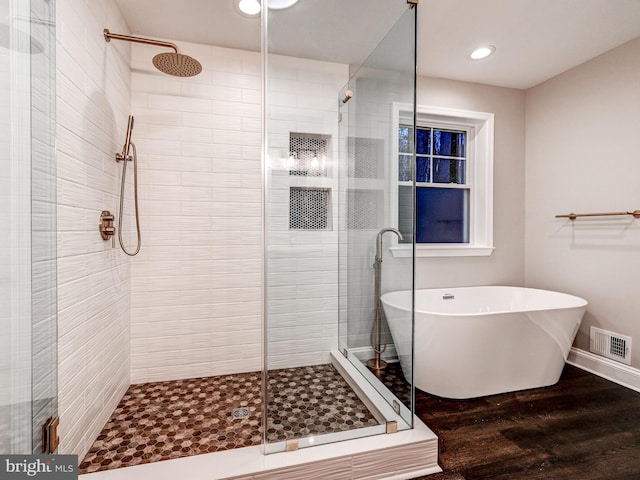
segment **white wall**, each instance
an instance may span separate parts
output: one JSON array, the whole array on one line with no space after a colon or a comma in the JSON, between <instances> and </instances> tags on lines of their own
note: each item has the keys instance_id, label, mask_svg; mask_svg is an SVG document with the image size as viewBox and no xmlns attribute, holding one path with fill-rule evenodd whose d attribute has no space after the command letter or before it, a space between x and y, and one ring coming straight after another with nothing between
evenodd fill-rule
<instances>
[{"instance_id":1,"label":"white wall","mask_svg":"<svg viewBox=\"0 0 640 480\"><path fill-rule=\"evenodd\" d=\"M636 346L632 359L632 366L640 367L640 350L637 346L640 339L638 276L640 269L640 221L627 217L570 220L553 218L557 214L634 210L640 208L638 181L640 177L637 144L640 121L640 39L636 39L527 91L526 200L526 282L528 286L557 290L579 295L590 303L575 343L579 349L589 350L589 326L593 325L632 337Z\"/></svg>"},{"instance_id":2,"label":"white wall","mask_svg":"<svg viewBox=\"0 0 640 480\"><path fill-rule=\"evenodd\" d=\"M171 77L157 71L150 61L161 49L135 44L132 48L132 112L135 116L133 139L138 149L142 249L132 260L131 303L132 313L131 374L133 383L208 376L261 370L262 231L261 202L261 78L259 53L179 42L180 50L202 62L203 70L199 76L183 78Z\"/></svg>"},{"instance_id":3,"label":"white wall","mask_svg":"<svg viewBox=\"0 0 640 480\"><path fill-rule=\"evenodd\" d=\"M525 103L525 91L457 81L424 77L418 77L417 104L495 113L494 172L494 229L493 234L495 250L490 257L480 257L417 258L416 263L416 288L447 287L477 285L524 285L524 213Z\"/></svg>"},{"instance_id":4,"label":"white wall","mask_svg":"<svg viewBox=\"0 0 640 480\"><path fill-rule=\"evenodd\" d=\"M129 260L120 251L101 239L97 227L101 210L116 211L120 166L114 161L114 153L122 148L130 105L130 45L122 42L105 42L102 31L107 27L116 32L129 32L113 0L66 0L57 3L57 83L58 281L58 322L60 445L59 452L84 455L102 428L129 385Z\"/></svg>"}]
</instances>

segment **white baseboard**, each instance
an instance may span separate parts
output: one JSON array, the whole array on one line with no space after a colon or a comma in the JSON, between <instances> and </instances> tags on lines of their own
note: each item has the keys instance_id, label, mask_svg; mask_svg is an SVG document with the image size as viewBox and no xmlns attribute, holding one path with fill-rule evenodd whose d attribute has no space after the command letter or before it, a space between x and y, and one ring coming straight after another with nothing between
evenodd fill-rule
<instances>
[{"instance_id":1,"label":"white baseboard","mask_svg":"<svg viewBox=\"0 0 640 480\"><path fill-rule=\"evenodd\" d=\"M640 370L614 361L604 357L579 349L572 347L567 360L568 363L577 367L638 392L640 392Z\"/></svg>"}]
</instances>

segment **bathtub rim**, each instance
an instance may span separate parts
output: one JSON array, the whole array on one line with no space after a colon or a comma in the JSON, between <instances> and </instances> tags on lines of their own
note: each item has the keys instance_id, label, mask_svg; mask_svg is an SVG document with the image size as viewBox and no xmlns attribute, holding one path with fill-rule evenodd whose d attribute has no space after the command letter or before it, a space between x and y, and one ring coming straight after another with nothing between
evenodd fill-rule
<instances>
[{"instance_id":1,"label":"bathtub rim","mask_svg":"<svg viewBox=\"0 0 640 480\"><path fill-rule=\"evenodd\" d=\"M451 293L455 294L456 291L474 289L496 289L525 290L535 292L543 292L547 294L559 295L566 299L570 299L574 302L559 306L555 305L551 306L547 305L511 310L495 310L479 312L463 312L459 313L428 311L423 309L419 310L416 305L415 314L422 314L446 317L480 317L482 316L526 312L560 310L574 308L583 308L588 306L588 302L583 298L570 294L553 290L503 285L476 285L472 286L450 287L427 288L413 290L414 296L423 291L440 291L444 294ZM407 305L389 301L389 298L394 294L411 293L411 290L398 290L384 293L380 298L383 303L397 309L408 312L412 312L412 304L415 305L415 300Z\"/></svg>"}]
</instances>

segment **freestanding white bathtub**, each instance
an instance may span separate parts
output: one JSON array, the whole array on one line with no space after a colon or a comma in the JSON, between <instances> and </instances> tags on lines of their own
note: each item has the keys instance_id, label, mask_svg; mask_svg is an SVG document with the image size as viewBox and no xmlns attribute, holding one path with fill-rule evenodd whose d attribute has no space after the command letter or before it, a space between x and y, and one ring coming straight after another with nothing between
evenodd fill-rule
<instances>
[{"instance_id":1,"label":"freestanding white bathtub","mask_svg":"<svg viewBox=\"0 0 640 480\"><path fill-rule=\"evenodd\" d=\"M471 398L551 385L558 381L587 305L585 299L562 293L526 288L497 286L415 290L415 346L414 379L416 388L438 396L457 399ZM405 378L411 382L411 291L398 291L384 294L381 299Z\"/></svg>"}]
</instances>

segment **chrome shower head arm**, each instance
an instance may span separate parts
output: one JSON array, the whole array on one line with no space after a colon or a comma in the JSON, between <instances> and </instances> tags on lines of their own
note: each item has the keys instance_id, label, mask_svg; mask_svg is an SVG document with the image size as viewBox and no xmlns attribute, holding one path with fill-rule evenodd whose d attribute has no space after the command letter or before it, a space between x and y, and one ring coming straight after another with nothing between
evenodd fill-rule
<instances>
[{"instance_id":1,"label":"chrome shower head arm","mask_svg":"<svg viewBox=\"0 0 640 480\"><path fill-rule=\"evenodd\" d=\"M173 49L175 53L179 53L177 46L173 43L140 37L111 33L106 27L103 31L104 37L106 42L110 42L111 39L114 39L139 43L158 46Z\"/></svg>"}]
</instances>

